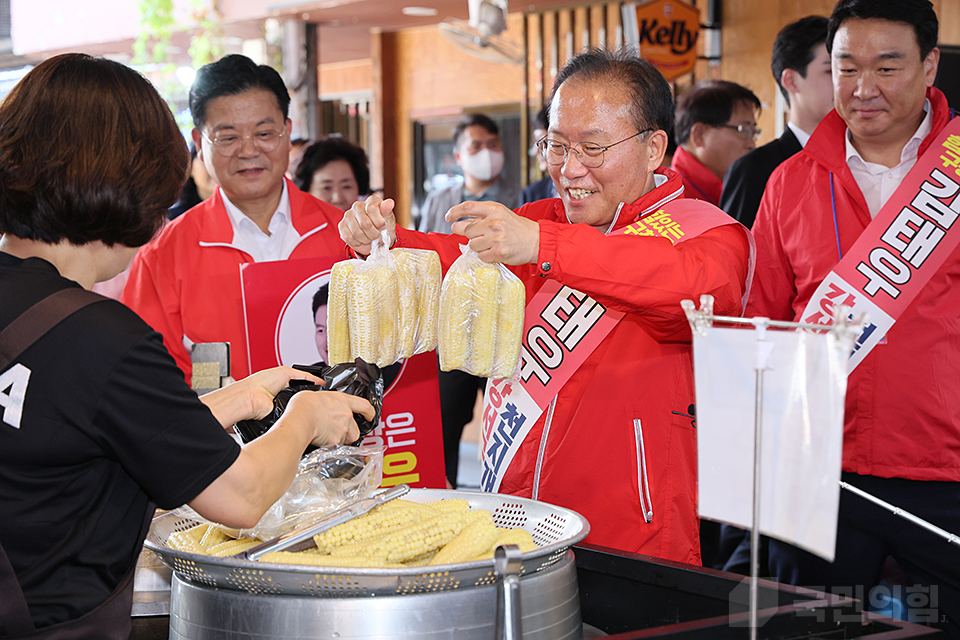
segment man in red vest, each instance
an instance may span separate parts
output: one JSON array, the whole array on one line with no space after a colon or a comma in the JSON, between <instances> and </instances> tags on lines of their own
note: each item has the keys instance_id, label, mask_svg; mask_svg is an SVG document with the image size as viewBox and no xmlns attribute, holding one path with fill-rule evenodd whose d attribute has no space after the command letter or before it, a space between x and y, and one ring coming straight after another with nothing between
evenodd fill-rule
<instances>
[{"instance_id":1,"label":"man in red vest","mask_svg":"<svg viewBox=\"0 0 960 640\"><path fill-rule=\"evenodd\" d=\"M836 110L826 116L803 150L778 167L769 181L753 229L757 241L758 265L747 314L793 321L812 316L806 306L820 283L844 260L859 260L852 247L882 211L906 209L894 192L915 165L922 171L926 152L939 163L944 147L930 144L948 124L952 114L942 93L933 87L939 61L937 16L928 0L840 0L829 20L827 46L831 53ZM960 357L959 300L953 288L960 277L960 260L954 250L941 265L931 268L931 278L849 376L844 425L843 480L951 532L960 532L960 392L955 371ZM912 619L941 626L954 637L960 636L960 550L937 536L849 492L841 494L836 559L831 564L783 543L771 542L770 567L780 581L837 590L867 602L872 588L879 582L886 557L892 555L916 587L900 595L913 606ZM894 243L919 235L916 217Z\"/></svg>"},{"instance_id":2,"label":"man in red vest","mask_svg":"<svg viewBox=\"0 0 960 640\"><path fill-rule=\"evenodd\" d=\"M446 213L456 235L423 234L396 227L392 200L356 204L340 224L341 237L359 254L369 254L371 241L386 229L397 246L436 249L446 270L461 253L460 243L467 243L484 261L506 264L525 284L528 313L539 308L556 326L533 325L541 337L549 336L564 361L545 367L534 341L525 339L518 379L491 381L485 395L483 488L557 504L580 511L591 522L590 543L699 564L699 528L696 507L696 441L690 329L679 302L711 293L716 299L716 313L740 315L750 275L751 239L746 229L708 203L681 198L683 182L675 172L660 167L674 115L670 87L652 65L630 54L595 51L575 56L559 74L551 101L548 133L539 146L560 197L530 203L515 211L493 202L466 202ZM539 397L533 410L515 400L522 393Z\"/></svg>"}]
</instances>

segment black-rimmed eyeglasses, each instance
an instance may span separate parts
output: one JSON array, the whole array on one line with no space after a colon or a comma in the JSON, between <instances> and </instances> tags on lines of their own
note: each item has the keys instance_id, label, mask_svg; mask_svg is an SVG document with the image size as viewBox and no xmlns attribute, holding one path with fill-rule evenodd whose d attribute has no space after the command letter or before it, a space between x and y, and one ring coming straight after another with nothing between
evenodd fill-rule
<instances>
[{"instance_id":1,"label":"black-rimmed eyeglasses","mask_svg":"<svg viewBox=\"0 0 960 640\"><path fill-rule=\"evenodd\" d=\"M742 123L737 125L725 124L716 125L716 126L730 129L736 131L743 139L751 139L755 141L758 139L761 133L761 129L753 125L745 124Z\"/></svg>"},{"instance_id":2,"label":"black-rimmed eyeglasses","mask_svg":"<svg viewBox=\"0 0 960 640\"><path fill-rule=\"evenodd\" d=\"M574 145L568 145L545 137L537 142L536 146L540 154L548 165L558 166L564 164L571 150L575 153L578 160L582 165L588 168L598 168L603 164L605 151L613 147L655 129L649 128L638 132L622 140L603 146L588 142L578 143Z\"/></svg>"}]
</instances>

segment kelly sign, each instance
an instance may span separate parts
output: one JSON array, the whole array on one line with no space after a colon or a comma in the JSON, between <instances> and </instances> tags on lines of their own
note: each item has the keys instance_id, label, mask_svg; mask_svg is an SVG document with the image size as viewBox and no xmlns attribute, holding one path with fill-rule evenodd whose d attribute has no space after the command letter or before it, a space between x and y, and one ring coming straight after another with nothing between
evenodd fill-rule
<instances>
[{"instance_id":1,"label":"kelly sign","mask_svg":"<svg viewBox=\"0 0 960 640\"><path fill-rule=\"evenodd\" d=\"M653 64L662 74L669 81L692 71L698 56L697 48L700 26L700 14L695 7L676 0L652 0L644 3L628 2L622 6L625 39L628 45L637 48L639 55Z\"/></svg>"}]
</instances>

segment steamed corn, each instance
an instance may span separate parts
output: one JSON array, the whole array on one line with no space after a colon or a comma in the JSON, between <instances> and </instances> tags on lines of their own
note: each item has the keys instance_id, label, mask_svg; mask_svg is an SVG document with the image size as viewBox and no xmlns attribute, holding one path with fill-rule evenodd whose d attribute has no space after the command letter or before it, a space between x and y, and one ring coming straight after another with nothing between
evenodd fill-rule
<instances>
[{"instance_id":1,"label":"steamed corn","mask_svg":"<svg viewBox=\"0 0 960 640\"><path fill-rule=\"evenodd\" d=\"M441 371L459 369L481 377L508 378L513 376L519 360L525 301L525 290L522 282L511 273L498 265L483 263L474 254L466 253L450 269L442 284L440 298L438 347Z\"/></svg>"},{"instance_id":2,"label":"steamed corn","mask_svg":"<svg viewBox=\"0 0 960 640\"><path fill-rule=\"evenodd\" d=\"M331 364L349 362L358 357L382 367L416 354L436 348L436 322L441 276L439 258L435 252L409 249L396 249L372 254L370 261L349 260L336 263L331 271L330 300L328 307L328 351Z\"/></svg>"}]
</instances>

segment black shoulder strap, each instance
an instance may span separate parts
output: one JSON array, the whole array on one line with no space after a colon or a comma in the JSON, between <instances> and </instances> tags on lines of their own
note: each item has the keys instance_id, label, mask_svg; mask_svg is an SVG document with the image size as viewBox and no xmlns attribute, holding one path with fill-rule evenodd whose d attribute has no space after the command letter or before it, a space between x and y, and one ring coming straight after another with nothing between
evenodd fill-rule
<instances>
[{"instance_id":1,"label":"black shoulder strap","mask_svg":"<svg viewBox=\"0 0 960 640\"><path fill-rule=\"evenodd\" d=\"M34 304L24 312L0 332L0 371L5 370L13 360L56 325L79 309L91 303L105 299L99 295L81 288L68 288L56 292Z\"/></svg>"}]
</instances>

